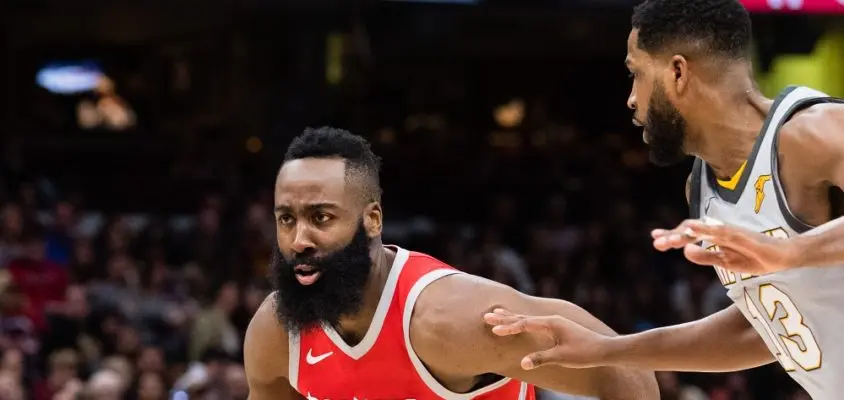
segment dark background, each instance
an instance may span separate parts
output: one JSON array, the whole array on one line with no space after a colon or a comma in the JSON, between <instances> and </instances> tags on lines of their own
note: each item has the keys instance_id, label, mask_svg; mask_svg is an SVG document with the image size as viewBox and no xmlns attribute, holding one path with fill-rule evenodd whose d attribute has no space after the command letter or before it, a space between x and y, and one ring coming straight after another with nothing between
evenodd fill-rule
<instances>
[{"instance_id":1,"label":"dark background","mask_svg":"<svg viewBox=\"0 0 844 400\"><path fill-rule=\"evenodd\" d=\"M52 399L80 390L93 399L108 399L113 385L119 398L155 399L172 389L203 388L206 398L245 398L239 347L247 321L267 289L264 275L274 234L271 212L273 180L287 143L306 126L335 125L368 137L384 160L385 241L433 254L462 269L514 285L523 291L575 301L621 332L629 332L703 317L729 303L712 270L692 267L677 254L658 254L649 246L648 229L676 225L687 213L682 190L690 164L660 169L649 165L640 130L632 127L625 103L630 84L623 62L632 1L489 1L465 5L375 1L290 0L186 1L15 1L3 2L0 135L0 266L4 267L0 298L0 397ZM117 96L135 112L137 124L127 129L80 128L75 114L80 101L98 98L96 93L60 96L35 85L35 73L48 62L92 60L114 81ZM797 399L800 394L778 366L731 374L660 374L665 399ZM835 16L794 14L753 15L760 69L780 54L810 51L819 36L842 21ZM511 126L493 117L502 105L521 122Z\"/></svg>"}]
</instances>

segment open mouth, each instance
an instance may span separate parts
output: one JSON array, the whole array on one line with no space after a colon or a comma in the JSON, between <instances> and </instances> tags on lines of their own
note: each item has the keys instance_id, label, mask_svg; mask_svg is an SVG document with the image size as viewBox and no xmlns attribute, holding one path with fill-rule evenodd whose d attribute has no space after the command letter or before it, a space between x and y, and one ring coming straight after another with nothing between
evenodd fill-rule
<instances>
[{"instance_id":1,"label":"open mouth","mask_svg":"<svg viewBox=\"0 0 844 400\"><path fill-rule=\"evenodd\" d=\"M306 286L314 284L319 278L322 273L317 267L301 264L294 267L294 273L298 282L301 284Z\"/></svg>"}]
</instances>

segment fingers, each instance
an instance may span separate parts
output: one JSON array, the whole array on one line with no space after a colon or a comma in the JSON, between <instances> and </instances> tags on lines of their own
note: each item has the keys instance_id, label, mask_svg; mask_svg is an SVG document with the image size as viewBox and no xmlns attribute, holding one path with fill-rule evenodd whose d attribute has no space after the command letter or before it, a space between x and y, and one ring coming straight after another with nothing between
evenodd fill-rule
<instances>
[{"instance_id":1,"label":"fingers","mask_svg":"<svg viewBox=\"0 0 844 400\"><path fill-rule=\"evenodd\" d=\"M484 318L488 325L493 325L492 332L499 336L506 336L518 334L526 332L549 332L553 317L537 317L518 315L507 312L508 314L500 313L496 309L495 312L485 314Z\"/></svg>"},{"instance_id":2,"label":"fingers","mask_svg":"<svg viewBox=\"0 0 844 400\"><path fill-rule=\"evenodd\" d=\"M554 358L554 349L548 349L550 350L541 351L530 354L524 357L521 361L521 365L523 369L527 370L531 370L553 362Z\"/></svg>"},{"instance_id":3,"label":"fingers","mask_svg":"<svg viewBox=\"0 0 844 400\"><path fill-rule=\"evenodd\" d=\"M493 310L494 313L507 316L515 316L517 315L503 308L497 308Z\"/></svg>"},{"instance_id":4,"label":"fingers","mask_svg":"<svg viewBox=\"0 0 844 400\"><path fill-rule=\"evenodd\" d=\"M665 251L673 249L678 249L683 247L688 244L696 242L698 240L693 237L686 235L676 234L672 234L667 236L656 239L653 244L656 249L660 251Z\"/></svg>"},{"instance_id":5,"label":"fingers","mask_svg":"<svg viewBox=\"0 0 844 400\"><path fill-rule=\"evenodd\" d=\"M700 220L691 220L687 222L687 228L693 232L695 236L706 236L706 239L710 241L718 239L724 239L728 236L731 236L730 227L722 224L708 224Z\"/></svg>"},{"instance_id":6,"label":"fingers","mask_svg":"<svg viewBox=\"0 0 844 400\"><path fill-rule=\"evenodd\" d=\"M524 332L524 327L518 323L523 320L514 315L505 315L494 312L492 313L487 313L483 316L486 323L493 326L492 331L496 334L502 336L517 334L523 332Z\"/></svg>"},{"instance_id":7,"label":"fingers","mask_svg":"<svg viewBox=\"0 0 844 400\"><path fill-rule=\"evenodd\" d=\"M705 217L701 219L692 219L686 220L673 229L669 230L663 229L655 229L651 231L651 235L654 240L653 245L658 251L666 251L672 249L680 249L688 245L704 240L720 245L729 245L735 248L745 248L752 243L752 232L737 227L726 225L714 219Z\"/></svg>"},{"instance_id":8,"label":"fingers","mask_svg":"<svg viewBox=\"0 0 844 400\"><path fill-rule=\"evenodd\" d=\"M502 336L509 336L518 334L526 332L526 326L523 320L519 320L515 322L509 324L493 326L492 331L495 335Z\"/></svg>"},{"instance_id":9,"label":"fingers","mask_svg":"<svg viewBox=\"0 0 844 400\"><path fill-rule=\"evenodd\" d=\"M699 236L695 234L694 230L689 229L689 223L694 220L686 220L673 229L655 229L651 231L651 236L654 240L652 245L659 251L667 251L673 249L680 249L689 244L697 242L701 240Z\"/></svg>"},{"instance_id":10,"label":"fingers","mask_svg":"<svg viewBox=\"0 0 844 400\"><path fill-rule=\"evenodd\" d=\"M718 250L707 250L700 246L689 244L684 247L683 252L685 257L691 262L699 265L710 266L721 265L724 261L724 255L722 251Z\"/></svg>"},{"instance_id":11,"label":"fingers","mask_svg":"<svg viewBox=\"0 0 844 400\"><path fill-rule=\"evenodd\" d=\"M658 238L666 235L670 233L671 231L672 230L660 229L655 229L651 231L651 235L653 239L657 239Z\"/></svg>"},{"instance_id":12,"label":"fingers","mask_svg":"<svg viewBox=\"0 0 844 400\"><path fill-rule=\"evenodd\" d=\"M526 331L523 322L524 316L514 314L502 308L495 308L492 313L487 313L484 315L484 319L487 324L493 325L492 332L497 335L502 336L515 335Z\"/></svg>"},{"instance_id":13,"label":"fingers","mask_svg":"<svg viewBox=\"0 0 844 400\"><path fill-rule=\"evenodd\" d=\"M758 273L750 259L735 251L723 248L716 250L708 250L696 245L687 245L684 249L684 256L691 262L699 265L708 266L718 266L736 272Z\"/></svg>"},{"instance_id":14,"label":"fingers","mask_svg":"<svg viewBox=\"0 0 844 400\"><path fill-rule=\"evenodd\" d=\"M737 249L747 249L751 243L754 232L749 231L738 227L729 225L708 223L700 220L690 220L687 224L688 228L692 230L697 237L706 237L706 240L714 244L723 246L727 245Z\"/></svg>"}]
</instances>

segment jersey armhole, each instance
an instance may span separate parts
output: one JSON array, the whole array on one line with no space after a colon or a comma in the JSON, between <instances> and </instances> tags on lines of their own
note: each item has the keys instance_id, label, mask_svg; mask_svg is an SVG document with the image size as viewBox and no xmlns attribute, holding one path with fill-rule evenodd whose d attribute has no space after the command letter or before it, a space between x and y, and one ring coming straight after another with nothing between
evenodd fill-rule
<instances>
[{"instance_id":1,"label":"jersey armhole","mask_svg":"<svg viewBox=\"0 0 844 400\"><path fill-rule=\"evenodd\" d=\"M771 145L771 173L775 196L782 216L791 229L798 233L803 233L816 227L807 223L795 215L788 204L785 191L782 185L779 173L779 140L780 128L784 124L796 113L814 105L827 103L844 104L844 99L832 97L816 97L799 100L793 104L783 117L774 133Z\"/></svg>"},{"instance_id":2,"label":"jersey armhole","mask_svg":"<svg viewBox=\"0 0 844 400\"><path fill-rule=\"evenodd\" d=\"M689 178L689 196L687 200L689 208L689 214L690 218L695 219L700 218L700 206L701 184L701 175L703 164L702 160L696 157Z\"/></svg>"},{"instance_id":3,"label":"jersey armhole","mask_svg":"<svg viewBox=\"0 0 844 400\"><path fill-rule=\"evenodd\" d=\"M464 272L453 269L436 269L424 275L415 282L407 296L403 307L402 320L402 329L407 353L417 374L427 387L441 398L453 400L469 400L498 389L513 381L507 377L486 386L467 393L456 393L443 386L430 372L412 348L409 332L412 314L417 300L424 289L432 283L444 277L456 274L463 274ZM528 383L521 382L518 400L526 400L529 390Z\"/></svg>"},{"instance_id":4,"label":"jersey armhole","mask_svg":"<svg viewBox=\"0 0 844 400\"><path fill-rule=\"evenodd\" d=\"M289 383L294 389L298 391L298 384L299 364L301 355L300 354L300 347L301 340L300 335L290 332L288 336L289 345L288 350L288 379Z\"/></svg>"}]
</instances>

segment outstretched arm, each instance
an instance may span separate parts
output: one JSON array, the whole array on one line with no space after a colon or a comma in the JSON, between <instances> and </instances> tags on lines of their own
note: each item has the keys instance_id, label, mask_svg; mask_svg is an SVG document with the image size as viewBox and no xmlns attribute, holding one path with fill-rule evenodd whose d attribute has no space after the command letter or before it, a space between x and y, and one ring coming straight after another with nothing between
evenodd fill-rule
<instances>
[{"instance_id":1,"label":"outstretched arm","mask_svg":"<svg viewBox=\"0 0 844 400\"><path fill-rule=\"evenodd\" d=\"M525 354L554 346L550 337L532 334L503 337L493 334L483 320L484 314L498 307L504 307L519 312L564 315L604 335L616 335L610 328L581 308L569 302L526 296L509 287L471 275L457 274L439 279L422 292L412 316L410 333L412 346L423 362L433 370L447 376L477 376L491 373L510 377L548 389L578 395L599 397L606 400L659 399L658 389L653 372L632 367L611 366L586 369L570 369L557 366L526 371L519 364Z\"/></svg>"},{"instance_id":2,"label":"outstretched arm","mask_svg":"<svg viewBox=\"0 0 844 400\"><path fill-rule=\"evenodd\" d=\"M636 334L620 336L609 340L607 359L608 363L635 366L664 371L720 372L744 370L768 364L775 360L763 340L734 304L729 307L702 319L683 324L654 329Z\"/></svg>"},{"instance_id":3,"label":"outstretched arm","mask_svg":"<svg viewBox=\"0 0 844 400\"><path fill-rule=\"evenodd\" d=\"M688 323L650 330L635 334L610 337L590 331L569 319L558 316L539 317L516 315L500 311L486 316L487 321L494 326L493 331L500 335L517 335L526 332L542 333L554 338L555 346L547 350L527 355L521 364L531 369L539 366L556 364L577 367L601 365L620 365L666 371L723 372L743 370L771 363L774 358L759 335L751 326L735 305L706 318Z\"/></svg>"}]
</instances>

